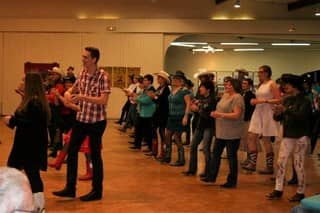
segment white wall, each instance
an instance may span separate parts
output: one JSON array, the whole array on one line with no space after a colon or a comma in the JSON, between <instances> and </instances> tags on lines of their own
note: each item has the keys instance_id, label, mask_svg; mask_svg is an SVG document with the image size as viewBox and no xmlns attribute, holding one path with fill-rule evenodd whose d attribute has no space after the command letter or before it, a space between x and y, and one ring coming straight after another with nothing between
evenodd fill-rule
<instances>
[{"instance_id":1,"label":"white wall","mask_svg":"<svg viewBox=\"0 0 320 213\"><path fill-rule=\"evenodd\" d=\"M19 102L19 98L13 91L23 74L23 66L26 61L45 63L58 62L64 69L70 65L74 65L77 71L81 68L81 52L84 46L90 45L99 47L102 54L100 66L128 66L141 67L143 73L153 73L162 69L164 65L164 56L169 43L181 34L198 33L237 34L264 35L280 37L289 35L296 39L302 36L318 37L320 30L319 25L320 21L302 20L221 21L182 19L154 19L86 20L64 19L0 19L0 107L0 113L12 113ZM282 70L295 72L295 70L309 70L320 67L313 58L318 58L318 53L307 53L296 56L291 53L263 53L263 55L256 55L248 54L240 56L234 54L224 53L220 55L202 57L196 60L199 56L182 55L177 52L169 52L166 69L171 72L179 68L190 73L200 67L205 67L210 69L227 70L242 67L249 69L255 69L262 64L269 63L278 74ZM119 89L113 89L108 108L109 117L118 117L125 98ZM106 31L106 26L116 26L116 32L110 32ZM294 26L299 30L291 33L287 32L289 26Z\"/></svg>"},{"instance_id":2,"label":"white wall","mask_svg":"<svg viewBox=\"0 0 320 213\"><path fill-rule=\"evenodd\" d=\"M205 68L209 70L224 71L233 71L236 69L243 68L250 71L256 71L259 66L266 64L271 66L273 71L273 78L275 79L281 76L282 73L292 73L301 74L309 71L320 70L320 50L316 51L308 51L274 50L268 50L264 52L238 52L228 51L211 54L200 53L192 54L192 52L180 47L170 47L165 58L165 69L172 73L176 70L182 70L190 77L201 68Z\"/></svg>"},{"instance_id":3,"label":"white wall","mask_svg":"<svg viewBox=\"0 0 320 213\"><path fill-rule=\"evenodd\" d=\"M2 41L0 47L0 77L1 81L0 98L3 107L1 112L4 114L12 113L21 99L13 92L23 75L24 63L27 61L38 63L45 63L58 62L64 70L70 65L74 65L78 73L81 68L81 52L85 46L95 46L99 48L101 52L100 66L126 66L141 67L142 73L153 73L162 69L163 59L163 34L149 34L145 33L137 34L123 34L87 33L2 33L0 38ZM125 100L125 98L121 90L117 88L113 88L108 108L108 114L110 118L116 118L120 116L121 107ZM2 58L1 56L2 48L4 53Z\"/></svg>"}]
</instances>

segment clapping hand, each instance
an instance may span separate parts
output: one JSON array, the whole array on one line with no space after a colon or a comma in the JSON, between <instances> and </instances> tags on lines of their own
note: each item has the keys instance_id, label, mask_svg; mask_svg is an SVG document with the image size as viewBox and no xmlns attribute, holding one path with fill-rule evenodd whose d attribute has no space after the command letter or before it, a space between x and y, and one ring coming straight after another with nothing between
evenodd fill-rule
<instances>
[{"instance_id":1,"label":"clapping hand","mask_svg":"<svg viewBox=\"0 0 320 213\"><path fill-rule=\"evenodd\" d=\"M7 115L3 117L3 121L8 127L10 123L10 120L12 116L8 115Z\"/></svg>"},{"instance_id":2,"label":"clapping hand","mask_svg":"<svg viewBox=\"0 0 320 213\"><path fill-rule=\"evenodd\" d=\"M275 114L280 114L286 110L286 108L281 104L277 104L273 106L273 110Z\"/></svg>"}]
</instances>

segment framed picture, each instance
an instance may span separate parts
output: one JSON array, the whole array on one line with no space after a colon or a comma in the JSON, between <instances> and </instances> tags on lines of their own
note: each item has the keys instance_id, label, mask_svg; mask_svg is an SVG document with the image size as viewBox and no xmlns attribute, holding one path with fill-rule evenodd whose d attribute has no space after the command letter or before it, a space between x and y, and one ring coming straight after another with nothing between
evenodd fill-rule
<instances>
[{"instance_id":1,"label":"framed picture","mask_svg":"<svg viewBox=\"0 0 320 213\"><path fill-rule=\"evenodd\" d=\"M234 74L233 71L218 71L217 74L217 83L218 85L223 84L223 82L224 78L229 76L232 77L233 77Z\"/></svg>"},{"instance_id":2,"label":"framed picture","mask_svg":"<svg viewBox=\"0 0 320 213\"><path fill-rule=\"evenodd\" d=\"M101 67L99 68L105 70L108 74L109 75L109 79L110 87L113 87L113 80L112 82L113 76L112 78L113 74L113 70L112 72L113 68L114 67L110 67L106 66L108 67Z\"/></svg>"}]
</instances>

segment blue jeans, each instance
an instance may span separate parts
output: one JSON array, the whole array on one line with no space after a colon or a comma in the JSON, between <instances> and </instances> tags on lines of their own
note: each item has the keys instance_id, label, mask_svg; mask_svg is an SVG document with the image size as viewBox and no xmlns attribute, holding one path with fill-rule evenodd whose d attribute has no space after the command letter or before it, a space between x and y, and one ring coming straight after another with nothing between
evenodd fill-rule
<instances>
[{"instance_id":1,"label":"blue jeans","mask_svg":"<svg viewBox=\"0 0 320 213\"><path fill-rule=\"evenodd\" d=\"M209 172L208 171L209 164L210 160L210 149L212 141L213 135L213 128L211 127L212 128L199 129L201 128L196 128L195 132L192 139L190 153L189 172L196 173L197 169L197 162L198 156L197 158L198 152L198 146L201 142L203 139L203 149L205 157L205 173Z\"/></svg>"}]
</instances>

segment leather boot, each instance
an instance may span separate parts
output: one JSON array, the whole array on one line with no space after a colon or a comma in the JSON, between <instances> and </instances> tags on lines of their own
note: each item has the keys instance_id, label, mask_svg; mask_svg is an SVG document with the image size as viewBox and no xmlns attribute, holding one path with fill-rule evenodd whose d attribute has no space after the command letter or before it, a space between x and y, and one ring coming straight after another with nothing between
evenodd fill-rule
<instances>
[{"instance_id":1,"label":"leather boot","mask_svg":"<svg viewBox=\"0 0 320 213\"><path fill-rule=\"evenodd\" d=\"M52 168L56 168L56 170L60 170L63 163L67 154L68 153L64 151L60 151L59 154L55 160L56 161L52 163L48 163L48 166Z\"/></svg>"},{"instance_id":2,"label":"leather boot","mask_svg":"<svg viewBox=\"0 0 320 213\"><path fill-rule=\"evenodd\" d=\"M247 164L242 166L243 169L249 171L256 171L256 167L257 157L258 153L256 152L252 152L248 154L249 162Z\"/></svg>"},{"instance_id":3,"label":"leather boot","mask_svg":"<svg viewBox=\"0 0 320 213\"><path fill-rule=\"evenodd\" d=\"M184 149L183 147L182 147L178 149L178 159L175 163L171 163L170 166L184 166L185 164Z\"/></svg>"},{"instance_id":4,"label":"leather boot","mask_svg":"<svg viewBox=\"0 0 320 213\"><path fill-rule=\"evenodd\" d=\"M170 163L171 159L171 154L172 150L171 143L170 145L166 145L165 151L165 155L161 160L160 158L160 162L165 163Z\"/></svg>"},{"instance_id":5,"label":"leather boot","mask_svg":"<svg viewBox=\"0 0 320 213\"><path fill-rule=\"evenodd\" d=\"M158 158L159 160L164 158L165 154L165 147L163 142L161 142L160 145L160 153L158 157L157 156L157 160Z\"/></svg>"},{"instance_id":6,"label":"leather boot","mask_svg":"<svg viewBox=\"0 0 320 213\"><path fill-rule=\"evenodd\" d=\"M153 139L152 142L152 154L153 156L157 156L158 154L158 140L157 139Z\"/></svg>"},{"instance_id":7,"label":"leather boot","mask_svg":"<svg viewBox=\"0 0 320 213\"><path fill-rule=\"evenodd\" d=\"M55 191L51 193L54 195L60 197L67 197L74 198L76 196L76 192L75 188L71 188L65 187L65 188L59 191Z\"/></svg>"},{"instance_id":8,"label":"leather boot","mask_svg":"<svg viewBox=\"0 0 320 213\"><path fill-rule=\"evenodd\" d=\"M259 173L259 174L268 175L272 174L274 173L273 164L274 154L272 151L271 153L267 153L266 156L266 168L264 170L260 170Z\"/></svg>"},{"instance_id":9,"label":"leather boot","mask_svg":"<svg viewBox=\"0 0 320 213\"><path fill-rule=\"evenodd\" d=\"M86 174L78 177L79 181L82 181L91 180L93 176L93 172L92 165L91 161L87 161L86 164Z\"/></svg>"}]
</instances>

